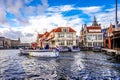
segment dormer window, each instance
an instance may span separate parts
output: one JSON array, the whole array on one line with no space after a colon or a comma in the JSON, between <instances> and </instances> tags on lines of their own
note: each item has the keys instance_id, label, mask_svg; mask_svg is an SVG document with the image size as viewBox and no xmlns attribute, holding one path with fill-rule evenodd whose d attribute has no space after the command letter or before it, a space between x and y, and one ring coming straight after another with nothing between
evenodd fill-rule
<instances>
[{"instance_id":1,"label":"dormer window","mask_svg":"<svg viewBox=\"0 0 120 80\"><path fill-rule=\"evenodd\" d=\"M68 29L67 28L63 28L62 32L68 32Z\"/></svg>"}]
</instances>

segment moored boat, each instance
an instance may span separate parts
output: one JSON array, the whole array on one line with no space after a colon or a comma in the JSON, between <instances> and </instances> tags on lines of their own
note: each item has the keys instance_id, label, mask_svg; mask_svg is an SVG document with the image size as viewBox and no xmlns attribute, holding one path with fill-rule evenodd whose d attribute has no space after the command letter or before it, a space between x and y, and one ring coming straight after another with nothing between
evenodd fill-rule
<instances>
[{"instance_id":1,"label":"moored boat","mask_svg":"<svg viewBox=\"0 0 120 80\"><path fill-rule=\"evenodd\" d=\"M58 57L59 56L59 52L57 51L52 51L50 52L33 52L29 53L30 56L41 57Z\"/></svg>"},{"instance_id":2,"label":"moored boat","mask_svg":"<svg viewBox=\"0 0 120 80\"><path fill-rule=\"evenodd\" d=\"M70 48L69 46L69 51L72 52L80 52L80 48L77 46L71 46Z\"/></svg>"},{"instance_id":3,"label":"moored boat","mask_svg":"<svg viewBox=\"0 0 120 80\"><path fill-rule=\"evenodd\" d=\"M101 47L99 46L94 46L93 49L94 52L101 52Z\"/></svg>"},{"instance_id":4,"label":"moored boat","mask_svg":"<svg viewBox=\"0 0 120 80\"><path fill-rule=\"evenodd\" d=\"M42 57L58 57L59 55L59 51L53 50L53 51L48 49L40 50L28 50L20 49L20 54L23 55L35 56Z\"/></svg>"}]
</instances>

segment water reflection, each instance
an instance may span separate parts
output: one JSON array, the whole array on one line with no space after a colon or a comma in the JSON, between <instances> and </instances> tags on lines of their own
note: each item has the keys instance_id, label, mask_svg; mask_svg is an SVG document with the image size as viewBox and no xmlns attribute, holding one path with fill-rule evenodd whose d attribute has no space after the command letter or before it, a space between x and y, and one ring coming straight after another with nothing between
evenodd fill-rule
<instances>
[{"instance_id":1,"label":"water reflection","mask_svg":"<svg viewBox=\"0 0 120 80\"><path fill-rule=\"evenodd\" d=\"M21 79L22 80L26 79L35 80L33 79L40 80L58 80L62 79L71 80L119 80L120 78L120 63L116 63L114 58L110 56L100 53L87 52L87 51L76 53L61 53L61 58L40 58L36 57L20 56L18 55L19 51L17 50L1 50L0 53L0 80L13 80L17 79L17 80Z\"/></svg>"}]
</instances>

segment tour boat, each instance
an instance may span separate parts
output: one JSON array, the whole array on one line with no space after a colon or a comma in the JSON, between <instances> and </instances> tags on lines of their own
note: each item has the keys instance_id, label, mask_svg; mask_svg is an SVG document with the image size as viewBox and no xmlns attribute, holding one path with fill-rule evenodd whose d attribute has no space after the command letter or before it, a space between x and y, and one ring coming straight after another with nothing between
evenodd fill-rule
<instances>
[{"instance_id":1,"label":"tour boat","mask_svg":"<svg viewBox=\"0 0 120 80\"><path fill-rule=\"evenodd\" d=\"M20 49L20 54L23 55L35 56L42 57L58 57L59 55L59 51L55 50L52 51L52 50L45 49L41 50L28 50Z\"/></svg>"},{"instance_id":2,"label":"tour boat","mask_svg":"<svg viewBox=\"0 0 120 80\"><path fill-rule=\"evenodd\" d=\"M35 56L38 57L36 56L41 57L58 57L59 56L59 52L57 51L53 51L49 52L32 52L28 54L31 56Z\"/></svg>"}]
</instances>

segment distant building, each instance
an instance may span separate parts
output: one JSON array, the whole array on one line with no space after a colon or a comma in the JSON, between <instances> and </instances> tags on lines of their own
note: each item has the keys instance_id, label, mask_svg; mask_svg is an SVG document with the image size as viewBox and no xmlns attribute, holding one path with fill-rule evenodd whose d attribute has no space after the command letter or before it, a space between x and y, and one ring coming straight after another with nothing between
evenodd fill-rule
<instances>
[{"instance_id":1,"label":"distant building","mask_svg":"<svg viewBox=\"0 0 120 80\"><path fill-rule=\"evenodd\" d=\"M5 37L0 37L0 48L4 48L4 41Z\"/></svg>"},{"instance_id":2,"label":"distant building","mask_svg":"<svg viewBox=\"0 0 120 80\"><path fill-rule=\"evenodd\" d=\"M99 46L103 46L103 35L102 30L100 24L97 23L96 18L95 16L94 19L92 26L90 26L84 25L84 26L81 31L81 42L82 42L84 46L89 47Z\"/></svg>"},{"instance_id":3,"label":"distant building","mask_svg":"<svg viewBox=\"0 0 120 80\"><path fill-rule=\"evenodd\" d=\"M18 48L18 47L20 44L21 42L19 37L18 40L11 40L11 47L14 48Z\"/></svg>"},{"instance_id":4,"label":"distant building","mask_svg":"<svg viewBox=\"0 0 120 80\"><path fill-rule=\"evenodd\" d=\"M2 48L6 49L11 48L18 47L20 43L20 38L17 40L12 40L8 38L2 37L0 37L0 48Z\"/></svg>"},{"instance_id":5,"label":"distant building","mask_svg":"<svg viewBox=\"0 0 120 80\"><path fill-rule=\"evenodd\" d=\"M19 46L19 48L31 48L31 44L29 43L20 43Z\"/></svg>"},{"instance_id":6,"label":"distant building","mask_svg":"<svg viewBox=\"0 0 120 80\"><path fill-rule=\"evenodd\" d=\"M11 40L8 38L4 38L4 48L9 49L7 48L11 48Z\"/></svg>"}]
</instances>

